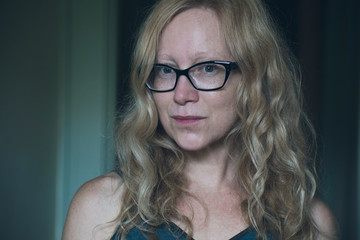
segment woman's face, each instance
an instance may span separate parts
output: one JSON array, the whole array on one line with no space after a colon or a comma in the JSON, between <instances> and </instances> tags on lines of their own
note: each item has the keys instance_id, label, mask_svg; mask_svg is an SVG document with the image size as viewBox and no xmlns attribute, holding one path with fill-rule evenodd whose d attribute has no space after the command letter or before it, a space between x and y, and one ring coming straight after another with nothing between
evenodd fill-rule
<instances>
[{"instance_id":1,"label":"woman's face","mask_svg":"<svg viewBox=\"0 0 360 240\"><path fill-rule=\"evenodd\" d=\"M175 90L168 92L153 93L161 123L168 135L177 143L179 147L185 151L198 151L208 149L215 149L216 146L220 146L224 137L230 130L237 118L235 110L236 92L237 83L241 77L239 71L233 70L230 75L228 80L224 87L215 91L199 91L194 88L186 76L180 76ZM165 64L180 69L184 69L200 62L215 60L234 61L227 47L216 15L213 11L204 9L190 9L176 16L166 27L163 31L159 41L158 50L156 58L157 63Z\"/></svg>"}]
</instances>

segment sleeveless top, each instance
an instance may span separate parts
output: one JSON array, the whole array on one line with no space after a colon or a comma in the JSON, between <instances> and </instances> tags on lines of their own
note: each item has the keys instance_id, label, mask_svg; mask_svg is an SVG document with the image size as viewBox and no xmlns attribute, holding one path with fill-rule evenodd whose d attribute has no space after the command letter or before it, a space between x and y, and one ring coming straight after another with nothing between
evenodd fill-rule
<instances>
[{"instance_id":1,"label":"sleeveless top","mask_svg":"<svg viewBox=\"0 0 360 240\"><path fill-rule=\"evenodd\" d=\"M179 227L174 223L170 222L169 224L163 224L155 228L155 234L157 238L152 237L153 234L146 232L144 232L139 229L135 227L129 230L128 234L126 236L125 240L150 240L154 239L167 240L186 240L187 234ZM251 227L249 227L242 231L238 234L228 240L257 240L257 233L255 229ZM117 238L116 233L112 236L111 240L117 240L122 238ZM275 240L275 238L268 234L268 240ZM144 223L145 228L148 227ZM191 238L191 240L196 240L192 238Z\"/></svg>"}]
</instances>

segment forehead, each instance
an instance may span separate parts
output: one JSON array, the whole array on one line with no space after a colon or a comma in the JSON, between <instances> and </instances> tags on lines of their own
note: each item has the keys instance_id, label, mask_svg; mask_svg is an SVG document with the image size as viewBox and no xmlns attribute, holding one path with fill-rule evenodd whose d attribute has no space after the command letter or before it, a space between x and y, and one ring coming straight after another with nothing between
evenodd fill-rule
<instances>
[{"instance_id":1,"label":"forehead","mask_svg":"<svg viewBox=\"0 0 360 240\"><path fill-rule=\"evenodd\" d=\"M217 14L213 10L206 8L192 8L178 14L166 25L161 34L159 40L157 52L157 59L174 55L189 57L191 55L195 58L211 58L216 57L217 60L221 60L228 59L230 54L228 50Z\"/></svg>"}]
</instances>

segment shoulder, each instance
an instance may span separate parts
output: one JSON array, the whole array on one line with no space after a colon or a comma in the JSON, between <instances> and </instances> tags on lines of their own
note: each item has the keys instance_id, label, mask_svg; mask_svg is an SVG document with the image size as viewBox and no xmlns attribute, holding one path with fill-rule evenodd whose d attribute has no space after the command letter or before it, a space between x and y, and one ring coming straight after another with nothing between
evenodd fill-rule
<instances>
[{"instance_id":1,"label":"shoulder","mask_svg":"<svg viewBox=\"0 0 360 240\"><path fill-rule=\"evenodd\" d=\"M338 236L337 229L337 224L334 216L332 212L328 206L322 201L318 199L314 199L312 203L311 208L312 216L320 232L319 233L317 240L333 240L338 239L337 234Z\"/></svg>"},{"instance_id":2,"label":"shoulder","mask_svg":"<svg viewBox=\"0 0 360 240\"><path fill-rule=\"evenodd\" d=\"M116 228L116 223L108 224L116 218L120 210L120 200L123 189L121 178L115 173L108 173L87 182L81 186L73 198L70 205L66 219L63 232L62 240L66 240L70 239L74 240L79 239L109 239Z\"/></svg>"}]
</instances>

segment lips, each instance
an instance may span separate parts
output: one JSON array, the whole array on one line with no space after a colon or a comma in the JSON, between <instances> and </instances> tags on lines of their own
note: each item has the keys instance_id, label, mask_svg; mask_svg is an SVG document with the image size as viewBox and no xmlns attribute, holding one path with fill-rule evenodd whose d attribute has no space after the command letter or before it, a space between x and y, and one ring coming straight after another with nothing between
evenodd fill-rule
<instances>
[{"instance_id":1,"label":"lips","mask_svg":"<svg viewBox=\"0 0 360 240\"><path fill-rule=\"evenodd\" d=\"M171 117L178 123L182 125L189 125L194 124L204 119L205 119L205 117L199 116L186 116L176 115Z\"/></svg>"}]
</instances>

